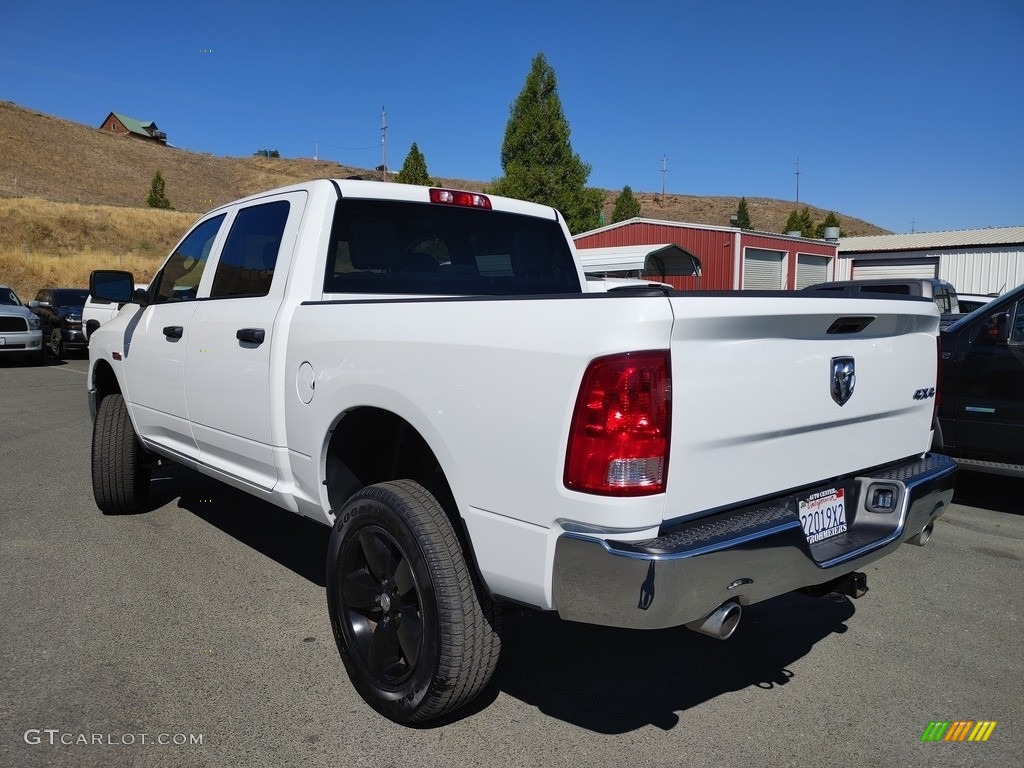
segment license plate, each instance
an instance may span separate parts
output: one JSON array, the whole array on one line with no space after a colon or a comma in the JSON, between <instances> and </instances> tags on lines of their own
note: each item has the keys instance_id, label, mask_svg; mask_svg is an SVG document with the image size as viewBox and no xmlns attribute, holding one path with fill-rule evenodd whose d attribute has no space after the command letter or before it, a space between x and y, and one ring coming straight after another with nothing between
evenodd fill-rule
<instances>
[{"instance_id":1,"label":"license plate","mask_svg":"<svg viewBox=\"0 0 1024 768\"><path fill-rule=\"evenodd\" d=\"M799 502L799 514L805 536L810 545L833 537L847 531L847 521L845 513L845 488L831 488L810 494L807 498Z\"/></svg>"}]
</instances>

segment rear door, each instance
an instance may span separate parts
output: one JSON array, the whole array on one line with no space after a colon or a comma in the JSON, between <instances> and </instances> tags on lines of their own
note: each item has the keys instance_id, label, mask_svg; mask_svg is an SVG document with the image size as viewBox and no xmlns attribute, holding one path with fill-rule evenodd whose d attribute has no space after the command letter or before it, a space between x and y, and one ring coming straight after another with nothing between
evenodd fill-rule
<instances>
[{"instance_id":1,"label":"rear door","mask_svg":"<svg viewBox=\"0 0 1024 768\"><path fill-rule=\"evenodd\" d=\"M187 394L188 410L201 461L262 488L272 489L277 480L272 441L271 355L274 348L275 324L288 275L288 259L293 249L307 193L299 191L258 199L236 209L227 225L228 233L216 261L208 293L193 315L186 357L184 390Z\"/></svg>"}]
</instances>

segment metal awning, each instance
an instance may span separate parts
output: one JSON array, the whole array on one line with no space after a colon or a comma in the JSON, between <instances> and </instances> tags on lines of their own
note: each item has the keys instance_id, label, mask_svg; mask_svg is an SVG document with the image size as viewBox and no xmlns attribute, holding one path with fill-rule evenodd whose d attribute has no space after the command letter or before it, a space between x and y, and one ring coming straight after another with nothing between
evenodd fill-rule
<instances>
[{"instance_id":1,"label":"metal awning","mask_svg":"<svg viewBox=\"0 0 1024 768\"><path fill-rule=\"evenodd\" d=\"M595 248L578 248L577 251L585 274L602 275L610 273L634 272L653 277L682 276L701 276L701 264L699 258L675 244L649 244L647 245L618 246Z\"/></svg>"}]
</instances>

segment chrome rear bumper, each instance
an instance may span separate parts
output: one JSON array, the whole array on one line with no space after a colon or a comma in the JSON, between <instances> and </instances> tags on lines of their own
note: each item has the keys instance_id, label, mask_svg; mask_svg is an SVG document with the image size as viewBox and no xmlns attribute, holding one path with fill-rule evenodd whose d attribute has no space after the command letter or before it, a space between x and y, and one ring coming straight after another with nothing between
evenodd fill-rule
<instances>
[{"instance_id":1,"label":"chrome rear bumper","mask_svg":"<svg viewBox=\"0 0 1024 768\"><path fill-rule=\"evenodd\" d=\"M807 493L796 493L682 523L645 542L622 542L565 532L556 543L553 588L557 612L563 619L619 627L650 629L678 626L701 619L729 600L746 606L804 587L821 584L861 568L887 554L934 522L952 501L957 463L944 455L932 454L829 485L843 485L847 490L847 532L814 544L808 544L797 511L798 499ZM892 511L869 511L868 504L878 487L896 492Z\"/></svg>"}]
</instances>

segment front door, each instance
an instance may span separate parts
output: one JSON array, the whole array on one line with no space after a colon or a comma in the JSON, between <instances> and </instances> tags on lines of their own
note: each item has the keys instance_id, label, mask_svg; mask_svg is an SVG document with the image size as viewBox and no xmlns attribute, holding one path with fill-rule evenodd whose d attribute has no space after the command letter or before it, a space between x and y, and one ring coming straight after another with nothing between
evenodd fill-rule
<instances>
[{"instance_id":1,"label":"front door","mask_svg":"<svg viewBox=\"0 0 1024 768\"><path fill-rule=\"evenodd\" d=\"M189 458L198 458L198 449L189 423L185 390L185 361L193 315L198 305L197 298L206 263L225 217L221 214L201 222L183 239L156 276L150 289L151 303L137 312L127 326L123 353L127 397L139 430L151 441L171 452Z\"/></svg>"},{"instance_id":2,"label":"front door","mask_svg":"<svg viewBox=\"0 0 1024 768\"><path fill-rule=\"evenodd\" d=\"M999 327L986 321L977 323L977 327L962 335L959 352L956 398L956 444L958 454L968 457L1018 464L1024 462L1024 367L1024 298L1006 307L999 308L998 314L1006 313L1004 339L995 340L986 332Z\"/></svg>"}]
</instances>

